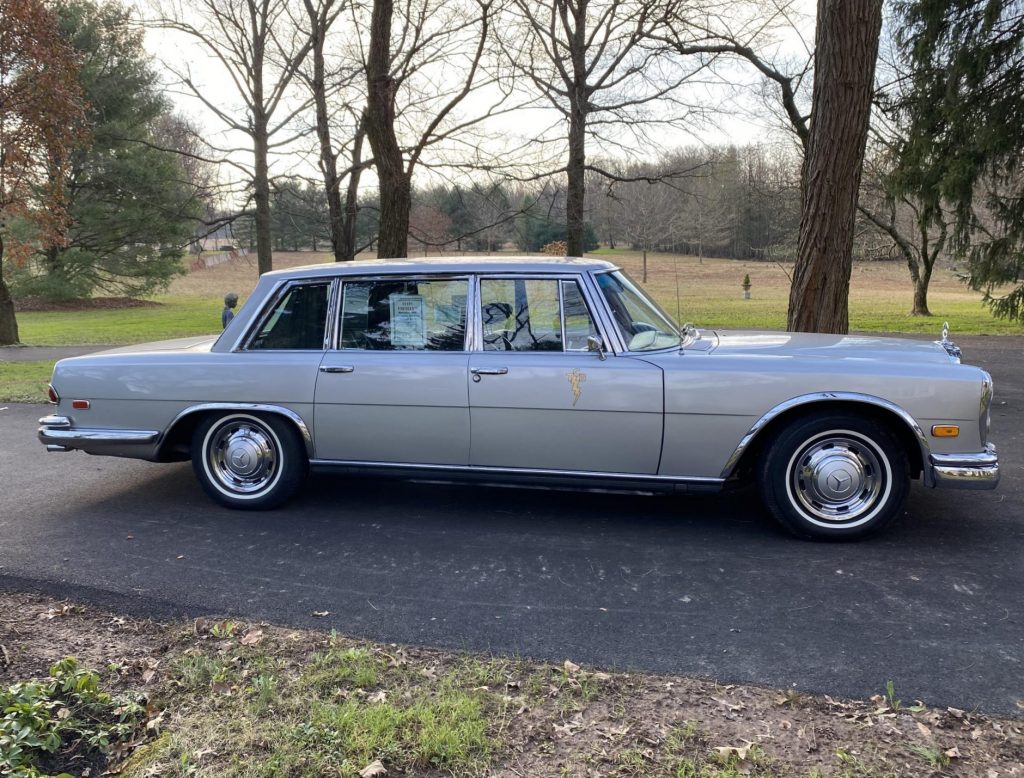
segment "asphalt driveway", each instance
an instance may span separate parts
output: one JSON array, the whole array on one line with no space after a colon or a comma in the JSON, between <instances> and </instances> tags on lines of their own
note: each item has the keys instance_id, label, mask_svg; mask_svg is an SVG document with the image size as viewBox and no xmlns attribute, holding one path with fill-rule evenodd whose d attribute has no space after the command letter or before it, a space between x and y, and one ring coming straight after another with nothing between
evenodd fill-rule
<instances>
[{"instance_id":1,"label":"asphalt driveway","mask_svg":"<svg viewBox=\"0 0 1024 778\"><path fill-rule=\"evenodd\" d=\"M993 433L1003 461L1003 481L997 492L939 492L913 487L905 520L883 537L859 544L831 545L795 541L776 529L754 498L650 497L458 486L314 475L306 491L284 510L249 515L218 508L202 494L187 464L160 465L71 454L46 454L35 438L36 421L47 407L11 405L0 411L0 588L40 590L156 617L215 613L327 629L379 640L581 661L619 668L672 672L861 697L881 691L890 679L901 699L1024 716L1024 357L1021 338L958 338L968 361L986 366L997 380Z\"/></svg>"}]
</instances>

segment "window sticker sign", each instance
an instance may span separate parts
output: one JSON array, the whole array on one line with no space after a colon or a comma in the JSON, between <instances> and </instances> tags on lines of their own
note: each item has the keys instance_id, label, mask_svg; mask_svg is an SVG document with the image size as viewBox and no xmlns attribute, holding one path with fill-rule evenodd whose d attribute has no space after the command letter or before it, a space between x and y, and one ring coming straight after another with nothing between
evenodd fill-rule
<instances>
[{"instance_id":1,"label":"window sticker sign","mask_svg":"<svg viewBox=\"0 0 1024 778\"><path fill-rule=\"evenodd\" d=\"M391 340L392 346L421 348L425 346L426 339L425 302L423 297L419 295L394 294L390 296Z\"/></svg>"}]
</instances>

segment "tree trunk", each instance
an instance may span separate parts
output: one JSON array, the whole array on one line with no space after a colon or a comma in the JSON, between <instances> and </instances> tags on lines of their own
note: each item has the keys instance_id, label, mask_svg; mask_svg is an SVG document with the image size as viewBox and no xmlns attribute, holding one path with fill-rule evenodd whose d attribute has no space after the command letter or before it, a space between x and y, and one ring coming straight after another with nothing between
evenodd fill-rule
<instances>
[{"instance_id":1,"label":"tree trunk","mask_svg":"<svg viewBox=\"0 0 1024 778\"><path fill-rule=\"evenodd\" d=\"M566 240L568 257L582 257L584 252L585 176L586 153L585 148L585 131L586 123L585 107L573 105L571 112L569 138L569 158L567 168L568 181L566 210L567 224Z\"/></svg>"},{"instance_id":2,"label":"tree trunk","mask_svg":"<svg viewBox=\"0 0 1024 778\"><path fill-rule=\"evenodd\" d=\"M316 130L320 148L320 166L324 182L329 214L329 234L335 261L341 261L345 259L344 213L341 198L336 156L333 152L326 95L326 87L324 46L326 30L324 29L326 22L320 19L311 4L307 1L306 6L311 21L313 43L312 47L313 69L313 77L312 88L316 111Z\"/></svg>"},{"instance_id":3,"label":"tree trunk","mask_svg":"<svg viewBox=\"0 0 1024 778\"><path fill-rule=\"evenodd\" d=\"M926 266L922 270L914 280L914 297L912 315L917 316L932 316L928 306L928 292L931 274L931 268Z\"/></svg>"},{"instance_id":4,"label":"tree trunk","mask_svg":"<svg viewBox=\"0 0 1024 778\"><path fill-rule=\"evenodd\" d=\"M0 346L12 345L20 343L18 328L13 301L10 295L9 290L2 274L4 246L2 235L0 235Z\"/></svg>"},{"instance_id":5,"label":"tree trunk","mask_svg":"<svg viewBox=\"0 0 1024 778\"><path fill-rule=\"evenodd\" d=\"M802 205L797 258L789 300L788 331L843 333L848 332L848 300L857 199L866 142L881 21L882 0L818 0L813 108L802 176Z\"/></svg>"},{"instance_id":6,"label":"tree trunk","mask_svg":"<svg viewBox=\"0 0 1024 778\"><path fill-rule=\"evenodd\" d=\"M253 135L254 151L254 174L255 226L258 273L261 275L272 270L272 235L269 180L268 155L269 137L267 127L267 119L259 110L255 118Z\"/></svg>"},{"instance_id":7,"label":"tree trunk","mask_svg":"<svg viewBox=\"0 0 1024 778\"><path fill-rule=\"evenodd\" d=\"M340 261L354 261L356 252L356 240L358 209L358 188L362 170L362 146L365 135L365 122L361 120L353 143L352 162L346 195L344 210L344 219L342 227L342 244Z\"/></svg>"},{"instance_id":8,"label":"tree trunk","mask_svg":"<svg viewBox=\"0 0 1024 778\"><path fill-rule=\"evenodd\" d=\"M402 152L395 131L395 85L390 73L390 43L394 0L374 0L370 32L370 41L366 65L367 83L366 133L372 149L379 182L380 200L380 213L378 247L378 258L399 258L407 256L409 223L411 204L411 181L404 168Z\"/></svg>"}]
</instances>

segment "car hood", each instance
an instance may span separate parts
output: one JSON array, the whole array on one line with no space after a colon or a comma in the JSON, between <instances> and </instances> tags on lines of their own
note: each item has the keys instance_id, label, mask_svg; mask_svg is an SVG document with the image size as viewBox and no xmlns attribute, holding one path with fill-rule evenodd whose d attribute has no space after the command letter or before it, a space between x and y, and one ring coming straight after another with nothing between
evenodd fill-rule
<instances>
[{"instance_id":1,"label":"car hood","mask_svg":"<svg viewBox=\"0 0 1024 778\"><path fill-rule=\"evenodd\" d=\"M914 363L950 363L951 359L943 347L934 342L864 335L843 335L757 331L717 331L703 334L705 338L714 339L715 344L710 350L714 354L786 357L806 359L838 359Z\"/></svg>"},{"instance_id":2,"label":"car hood","mask_svg":"<svg viewBox=\"0 0 1024 778\"><path fill-rule=\"evenodd\" d=\"M217 339L215 334L195 337L181 338L161 341L130 345L102 351L95 353L99 355L134 354L174 351L201 352L208 352Z\"/></svg>"}]
</instances>

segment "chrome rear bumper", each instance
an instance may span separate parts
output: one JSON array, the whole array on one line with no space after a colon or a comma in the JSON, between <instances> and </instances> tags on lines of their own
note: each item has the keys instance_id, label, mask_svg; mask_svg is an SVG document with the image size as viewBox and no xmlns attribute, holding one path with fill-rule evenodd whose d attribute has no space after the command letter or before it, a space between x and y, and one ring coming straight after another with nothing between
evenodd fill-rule
<instances>
[{"instance_id":1,"label":"chrome rear bumper","mask_svg":"<svg viewBox=\"0 0 1024 778\"><path fill-rule=\"evenodd\" d=\"M74 428L69 417L57 415L50 415L39 419L38 438L46 447L47 451L56 452L75 450L117 456L139 456L141 451L152 448L157 442L160 436L160 431L87 428Z\"/></svg>"},{"instance_id":2,"label":"chrome rear bumper","mask_svg":"<svg viewBox=\"0 0 1024 778\"><path fill-rule=\"evenodd\" d=\"M996 489L1000 476L998 460L995 446L989 443L984 452L963 454L930 454L930 478L926 481L929 485L940 488L987 490Z\"/></svg>"}]
</instances>

